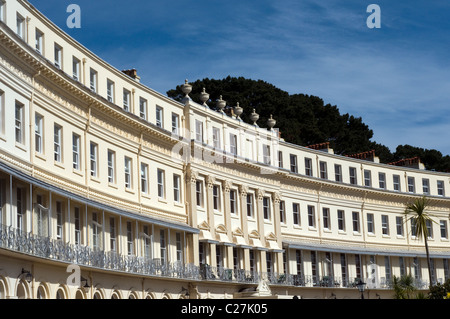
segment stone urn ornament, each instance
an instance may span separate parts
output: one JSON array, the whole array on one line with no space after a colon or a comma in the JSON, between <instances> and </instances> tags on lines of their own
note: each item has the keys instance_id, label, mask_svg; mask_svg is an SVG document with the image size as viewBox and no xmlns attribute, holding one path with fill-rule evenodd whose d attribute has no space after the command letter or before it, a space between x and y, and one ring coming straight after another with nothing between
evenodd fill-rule
<instances>
[{"instance_id":1,"label":"stone urn ornament","mask_svg":"<svg viewBox=\"0 0 450 319\"><path fill-rule=\"evenodd\" d=\"M202 103L203 106L207 106L206 102L209 100L210 95L205 90L205 88L203 88L202 92L200 94L200 99Z\"/></svg>"},{"instance_id":2,"label":"stone urn ornament","mask_svg":"<svg viewBox=\"0 0 450 319\"><path fill-rule=\"evenodd\" d=\"M268 118L267 124L269 128L269 130L272 130L276 123L276 122L275 118L274 120L271 113L269 120Z\"/></svg>"},{"instance_id":3,"label":"stone urn ornament","mask_svg":"<svg viewBox=\"0 0 450 319\"><path fill-rule=\"evenodd\" d=\"M185 94L185 98L184 96L183 101L187 101L190 100L189 94L191 93L192 89L192 85L189 84L187 78L181 88L183 93Z\"/></svg>"},{"instance_id":4,"label":"stone urn ornament","mask_svg":"<svg viewBox=\"0 0 450 319\"><path fill-rule=\"evenodd\" d=\"M256 113L255 109L253 109L253 113L252 111L250 118L252 122L253 120L253 125L258 126L256 123L257 122L259 118L259 114Z\"/></svg>"},{"instance_id":5,"label":"stone urn ornament","mask_svg":"<svg viewBox=\"0 0 450 319\"><path fill-rule=\"evenodd\" d=\"M218 101L217 99L216 105L218 109L221 113L223 113L223 109L224 109L226 105L226 100L225 102L222 98L222 96L221 94Z\"/></svg>"},{"instance_id":6,"label":"stone urn ornament","mask_svg":"<svg viewBox=\"0 0 450 319\"><path fill-rule=\"evenodd\" d=\"M240 116L243 112L243 108L241 107L240 106L238 101L237 104L234 109L234 114L235 114L237 119L241 120Z\"/></svg>"}]
</instances>

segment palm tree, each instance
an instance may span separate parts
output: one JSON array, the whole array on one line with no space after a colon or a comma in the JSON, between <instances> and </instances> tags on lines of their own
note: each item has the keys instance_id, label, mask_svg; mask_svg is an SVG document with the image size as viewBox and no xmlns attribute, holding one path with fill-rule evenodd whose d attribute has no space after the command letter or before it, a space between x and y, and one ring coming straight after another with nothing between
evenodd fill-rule
<instances>
[{"instance_id":1,"label":"palm tree","mask_svg":"<svg viewBox=\"0 0 450 319\"><path fill-rule=\"evenodd\" d=\"M395 276L393 276L393 280L394 298L397 299L412 299L416 290L413 277L411 274L406 274L408 275L404 275L399 278Z\"/></svg>"},{"instance_id":2,"label":"palm tree","mask_svg":"<svg viewBox=\"0 0 450 319\"><path fill-rule=\"evenodd\" d=\"M423 197L415 199L413 203L408 203L405 210L404 214L406 215L408 221L408 216L411 221L415 231L417 238L423 238L425 245L427 259L429 278L429 285L432 286L431 264L431 260L430 260L428 244L427 240L429 235L427 225L429 223L434 222L431 215L425 210L428 208L429 203L429 199L424 196Z\"/></svg>"}]
</instances>

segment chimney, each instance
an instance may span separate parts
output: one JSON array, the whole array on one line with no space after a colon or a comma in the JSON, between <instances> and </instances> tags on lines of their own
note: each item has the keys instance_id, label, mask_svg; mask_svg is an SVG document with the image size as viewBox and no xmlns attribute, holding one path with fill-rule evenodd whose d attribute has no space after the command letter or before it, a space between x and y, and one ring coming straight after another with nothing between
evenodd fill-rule
<instances>
[{"instance_id":1,"label":"chimney","mask_svg":"<svg viewBox=\"0 0 450 319\"><path fill-rule=\"evenodd\" d=\"M370 150L372 151L368 151L360 153L350 155L346 155L346 157L348 157L365 160L374 162L378 163L380 162L379 158L375 155L375 150Z\"/></svg>"},{"instance_id":2,"label":"chimney","mask_svg":"<svg viewBox=\"0 0 450 319\"><path fill-rule=\"evenodd\" d=\"M137 70L135 69L131 69L127 70L122 70L123 74L124 73L138 82L140 82L140 78L137 74Z\"/></svg>"},{"instance_id":3,"label":"chimney","mask_svg":"<svg viewBox=\"0 0 450 319\"><path fill-rule=\"evenodd\" d=\"M324 143L320 143L306 146L308 148L312 149L326 152L332 154L334 154L334 152L332 148L330 148L330 143L328 142L322 142Z\"/></svg>"},{"instance_id":4,"label":"chimney","mask_svg":"<svg viewBox=\"0 0 450 319\"><path fill-rule=\"evenodd\" d=\"M424 170L425 169L425 165L421 162L420 158L416 156L416 157L404 159L399 160L399 161L388 163L388 165L402 166L412 168L420 169Z\"/></svg>"}]
</instances>

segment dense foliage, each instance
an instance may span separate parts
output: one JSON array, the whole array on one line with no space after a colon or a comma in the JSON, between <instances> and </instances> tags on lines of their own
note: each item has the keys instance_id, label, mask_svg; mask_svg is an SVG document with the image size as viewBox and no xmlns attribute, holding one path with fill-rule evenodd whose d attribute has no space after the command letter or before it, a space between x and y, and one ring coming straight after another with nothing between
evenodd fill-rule
<instances>
[{"instance_id":1,"label":"dense foliage","mask_svg":"<svg viewBox=\"0 0 450 319\"><path fill-rule=\"evenodd\" d=\"M335 153L342 155L349 155L374 150L381 162L387 163L396 161L401 159L419 156L427 168L442 171L450 171L450 156L443 156L438 150L428 150L406 145L400 145L393 154L388 147L372 141L373 132L363 121L361 117L355 117L347 113L342 115L337 107L326 103L319 97L302 94L290 94L264 81L241 78L229 77L219 80L207 78L190 83L193 88L190 97L195 101L201 104L199 96L204 87L210 95L210 99L207 103L213 109L216 101L221 95L229 107L234 107L238 103L245 110L241 117L245 122L252 123L249 119L253 109L261 116L258 123L261 127L266 127L267 119L272 115L277 122L276 127L280 129L281 136L288 142L304 146L326 142L329 142ZM180 101L184 96L181 90L181 85L167 92L168 96Z\"/></svg>"},{"instance_id":2,"label":"dense foliage","mask_svg":"<svg viewBox=\"0 0 450 319\"><path fill-rule=\"evenodd\" d=\"M431 286L428 294L428 298L431 299L449 299L450 297L450 279L447 279L443 284L437 283L435 285Z\"/></svg>"}]
</instances>

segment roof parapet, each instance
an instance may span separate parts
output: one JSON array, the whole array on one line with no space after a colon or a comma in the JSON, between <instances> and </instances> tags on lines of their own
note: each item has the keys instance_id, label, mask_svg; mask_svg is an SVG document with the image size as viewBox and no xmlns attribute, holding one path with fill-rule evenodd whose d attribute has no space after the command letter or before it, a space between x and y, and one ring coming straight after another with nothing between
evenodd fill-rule
<instances>
[{"instance_id":1,"label":"roof parapet","mask_svg":"<svg viewBox=\"0 0 450 319\"><path fill-rule=\"evenodd\" d=\"M423 164L418 156L415 156L417 157L403 159L393 162L387 164L389 165L400 166L419 169L425 170L425 165Z\"/></svg>"},{"instance_id":2,"label":"roof parapet","mask_svg":"<svg viewBox=\"0 0 450 319\"><path fill-rule=\"evenodd\" d=\"M371 150L369 151L363 152L350 155L346 155L346 157L370 161L377 163L379 163L380 162L379 157L378 158L375 154L375 150Z\"/></svg>"},{"instance_id":3,"label":"roof parapet","mask_svg":"<svg viewBox=\"0 0 450 319\"><path fill-rule=\"evenodd\" d=\"M322 143L314 144L306 146L308 148L312 149L326 152L332 154L334 154L334 152L332 148L330 148L330 143L328 142L324 142Z\"/></svg>"}]
</instances>

